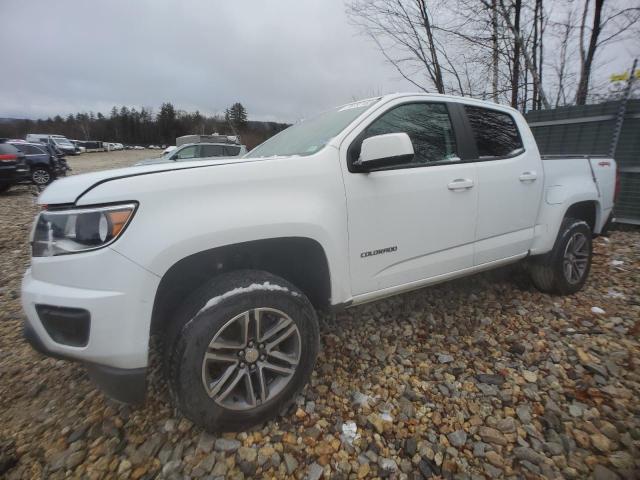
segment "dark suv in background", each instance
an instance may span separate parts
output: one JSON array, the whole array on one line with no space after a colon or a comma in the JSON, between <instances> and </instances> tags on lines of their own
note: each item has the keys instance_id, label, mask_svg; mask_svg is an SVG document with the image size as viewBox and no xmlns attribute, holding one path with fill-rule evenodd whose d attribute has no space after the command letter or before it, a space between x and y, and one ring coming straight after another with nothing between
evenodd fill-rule
<instances>
[{"instance_id":1,"label":"dark suv in background","mask_svg":"<svg viewBox=\"0 0 640 480\"><path fill-rule=\"evenodd\" d=\"M30 180L30 172L26 162L25 155L13 145L7 142L6 139L0 139L0 192L4 192L13 185L20 183L28 183Z\"/></svg>"},{"instance_id":2,"label":"dark suv in background","mask_svg":"<svg viewBox=\"0 0 640 480\"><path fill-rule=\"evenodd\" d=\"M69 168L63 154L54 146L50 144L34 143L12 141L9 143L19 150L24 153L27 165L30 170L30 177L33 183L39 186L46 186L58 177L66 175Z\"/></svg>"}]
</instances>

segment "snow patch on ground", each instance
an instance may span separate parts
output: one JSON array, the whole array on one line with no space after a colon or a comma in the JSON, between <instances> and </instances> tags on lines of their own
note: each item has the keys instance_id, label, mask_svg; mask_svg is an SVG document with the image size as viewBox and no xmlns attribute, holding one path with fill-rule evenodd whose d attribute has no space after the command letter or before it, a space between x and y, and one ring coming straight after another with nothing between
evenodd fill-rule
<instances>
[{"instance_id":1,"label":"snow patch on ground","mask_svg":"<svg viewBox=\"0 0 640 480\"><path fill-rule=\"evenodd\" d=\"M256 291L275 291L290 292L290 290L288 288L273 284L267 281L261 284L255 283L245 287L240 287L230 290L207 301L207 302L200 310L196 316L208 309L215 306L224 300L230 297L241 294ZM299 296L298 292L291 292L292 296Z\"/></svg>"}]
</instances>

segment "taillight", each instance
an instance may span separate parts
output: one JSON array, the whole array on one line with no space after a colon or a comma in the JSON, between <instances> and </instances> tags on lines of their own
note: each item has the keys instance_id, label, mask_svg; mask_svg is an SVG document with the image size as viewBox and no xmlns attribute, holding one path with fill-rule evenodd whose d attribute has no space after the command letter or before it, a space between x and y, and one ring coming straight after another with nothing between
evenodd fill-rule
<instances>
[{"instance_id":1,"label":"taillight","mask_svg":"<svg viewBox=\"0 0 640 480\"><path fill-rule=\"evenodd\" d=\"M4 162L15 161L17 160L17 155L13 154L0 154L0 162Z\"/></svg>"}]
</instances>

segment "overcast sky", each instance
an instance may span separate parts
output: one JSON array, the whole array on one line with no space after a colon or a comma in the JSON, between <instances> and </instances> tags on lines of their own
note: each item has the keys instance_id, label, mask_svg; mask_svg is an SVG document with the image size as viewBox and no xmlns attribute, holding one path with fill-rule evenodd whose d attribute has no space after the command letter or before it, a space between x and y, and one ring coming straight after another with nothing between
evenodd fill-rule
<instances>
[{"instance_id":1,"label":"overcast sky","mask_svg":"<svg viewBox=\"0 0 640 480\"><path fill-rule=\"evenodd\" d=\"M219 0L0 0L0 69L0 117L37 118L86 111L109 113L111 106L150 107L157 111L161 102L170 101L181 110L219 113L237 100L243 103L252 119L292 122L341 103L391 92L417 90L389 65L373 43L362 35L347 21L342 0ZM608 63L607 72L626 69L638 42L600 51L598 63Z\"/></svg>"},{"instance_id":2,"label":"overcast sky","mask_svg":"<svg viewBox=\"0 0 640 480\"><path fill-rule=\"evenodd\" d=\"M217 1L112 0L105 1L67 0L51 1L0 0L0 17L4 18L0 32L2 74L0 78L0 117L36 118L89 110L107 113L113 105L148 106L157 111L161 102L170 101L179 109L209 113L220 112L235 101L243 102L252 119L292 121L355 98L415 89L398 75L377 50L348 23L341 0Z\"/></svg>"}]
</instances>

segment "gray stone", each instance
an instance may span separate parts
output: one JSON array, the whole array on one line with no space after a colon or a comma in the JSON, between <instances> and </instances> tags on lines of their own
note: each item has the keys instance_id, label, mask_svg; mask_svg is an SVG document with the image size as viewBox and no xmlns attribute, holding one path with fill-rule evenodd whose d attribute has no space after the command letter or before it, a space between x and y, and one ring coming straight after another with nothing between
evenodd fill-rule
<instances>
[{"instance_id":1,"label":"gray stone","mask_svg":"<svg viewBox=\"0 0 640 480\"><path fill-rule=\"evenodd\" d=\"M521 422L526 425L527 424L531 423L532 418L531 415L531 410L529 406L527 405L519 405L516 409L516 413Z\"/></svg>"},{"instance_id":2,"label":"gray stone","mask_svg":"<svg viewBox=\"0 0 640 480\"><path fill-rule=\"evenodd\" d=\"M487 448L488 446L489 445L483 442L474 442L473 447L473 453L474 457L481 457L479 458L485 457L486 446Z\"/></svg>"},{"instance_id":3,"label":"gray stone","mask_svg":"<svg viewBox=\"0 0 640 480\"><path fill-rule=\"evenodd\" d=\"M562 445L560 443L552 442L546 442L545 445L546 450L553 456L556 456L564 454L564 450Z\"/></svg>"},{"instance_id":4,"label":"gray stone","mask_svg":"<svg viewBox=\"0 0 640 480\"><path fill-rule=\"evenodd\" d=\"M502 477L503 473L502 469L497 468L492 465L488 463L484 463L483 466L485 473L491 478L492 478L496 479Z\"/></svg>"},{"instance_id":5,"label":"gray stone","mask_svg":"<svg viewBox=\"0 0 640 480\"><path fill-rule=\"evenodd\" d=\"M255 448L247 447L240 447L237 452L238 460L251 463L255 462L258 454L257 450Z\"/></svg>"},{"instance_id":6,"label":"gray stone","mask_svg":"<svg viewBox=\"0 0 640 480\"><path fill-rule=\"evenodd\" d=\"M315 462L308 467L306 478L308 480L319 480L322 476L324 472L323 468L317 463Z\"/></svg>"},{"instance_id":7,"label":"gray stone","mask_svg":"<svg viewBox=\"0 0 640 480\"><path fill-rule=\"evenodd\" d=\"M411 457L416 453L417 449L417 439L413 437L408 439L407 438L405 445L405 452Z\"/></svg>"},{"instance_id":8,"label":"gray stone","mask_svg":"<svg viewBox=\"0 0 640 480\"><path fill-rule=\"evenodd\" d=\"M67 469L72 470L83 462L86 456L86 451L82 450L72 452L65 460L65 465Z\"/></svg>"},{"instance_id":9,"label":"gray stone","mask_svg":"<svg viewBox=\"0 0 640 480\"><path fill-rule=\"evenodd\" d=\"M438 362L442 364L450 363L454 361L454 357L448 354L439 354L438 357Z\"/></svg>"},{"instance_id":10,"label":"gray stone","mask_svg":"<svg viewBox=\"0 0 640 480\"><path fill-rule=\"evenodd\" d=\"M525 447L516 447L513 451L514 455L521 461L526 461L530 462L534 464L538 464L544 462L545 457L531 448Z\"/></svg>"},{"instance_id":11,"label":"gray stone","mask_svg":"<svg viewBox=\"0 0 640 480\"><path fill-rule=\"evenodd\" d=\"M533 463L527 460L520 460L520 465L526 469L537 475L540 475L540 468Z\"/></svg>"},{"instance_id":12,"label":"gray stone","mask_svg":"<svg viewBox=\"0 0 640 480\"><path fill-rule=\"evenodd\" d=\"M457 430L446 435L451 445L459 448L465 445L467 438L467 433L463 430Z\"/></svg>"},{"instance_id":13,"label":"gray stone","mask_svg":"<svg viewBox=\"0 0 640 480\"><path fill-rule=\"evenodd\" d=\"M164 476L168 476L178 472L180 468L182 462L179 460L172 460L164 465L162 469L162 473Z\"/></svg>"},{"instance_id":14,"label":"gray stone","mask_svg":"<svg viewBox=\"0 0 640 480\"><path fill-rule=\"evenodd\" d=\"M204 432L200 435L197 446L197 450L206 453L210 453L213 449L215 441L216 443L216 438L208 433Z\"/></svg>"},{"instance_id":15,"label":"gray stone","mask_svg":"<svg viewBox=\"0 0 640 480\"><path fill-rule=\"evenodd\" d=\"M495 374L480 374L476 376L477 382L488 384L500 386L505 382L505 378L503 376Z\"/></svg>"},{"instance_id":16,"label":"gray stone","mask_svg":"<svg viewBox=\"0 0 640 480\"><path fill-rule=\"evenodd\" d=\"M214 447L216 451L227 452L235 452L240 448L241 444L239 441L234 439L219 438L215 440Z\"/></svg>"},{"instance_id":17,"label":"gray stone","mask_svg":"<svg viewBox=\"0 0 640 480\"><path fill-rule=\"evenodd\" d=\"M216 462L211 474L214 477L225 477L227 472L228 468L225 462L223 461L219 461L221 462Z\"/></svg>"},{"instance_id":18,"label":"gray stone","mask_svg":"<svg viewBox=\"0 0 640 480\"><path fill-rule=\"evenodd\" d=\"M496 396L499 392L498 388L494 385L486 384L482 383L478 383L476 386L484 395L491 396Z\"/></svg>"},{"instance_id":19,"label":"gray stone","mask_svg":"<svg viewBox=\"0 0 640 480\"><path fill-rule=\"evenodd\" d=\"M298 466L298 462L295 458L294 456L289 453L285 453L284 456L284 463L287 468L287 472L290 476L291 475L297 470Z\"/></svg>"}]
</instances>

